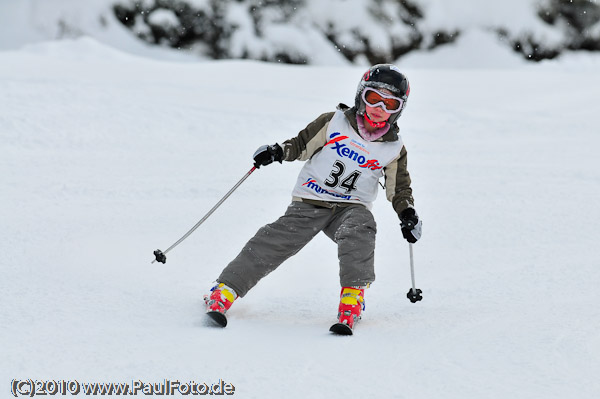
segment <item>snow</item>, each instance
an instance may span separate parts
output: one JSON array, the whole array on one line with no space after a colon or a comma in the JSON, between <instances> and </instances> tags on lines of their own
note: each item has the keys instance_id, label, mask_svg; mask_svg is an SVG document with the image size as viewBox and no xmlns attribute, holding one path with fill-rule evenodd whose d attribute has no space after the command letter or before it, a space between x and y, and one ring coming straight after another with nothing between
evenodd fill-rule
<instances>
[{"instance_id":1,"label":"snow","mask_svg":"<svg viewBox=\"0 0 600 399\"><path fill-rule=\"evenodd\" d=\"M491 35L482 34L474 31L469 31L461 35L460 40L428 51L416 51L409 53L398 62L399 65L423 68L439 68L444 69L450 66L454 68L472 68L475 66L479 68L511 68L528 65L528 61L519 56L495 37Z\"/></svg>"},{"instance_id":2,"label":"snow","mask_svg":"<svg viewBox=\"0 0 600 399\"><path fill-rule=\"evenodd\" d=\"M363 68L343 66L286 66L247 61L196 62L161 51L128 54L86 37L12 47L0 52L0 172L2 230L0 340L3 344L0 380L6 393L12 379L75 380L82 382L161 382L165 379L214 383L222 379L235 386L235 398L347 398L350 394L387 398L597 398L600 394L600 310L598 234L600 179L596 150L599 144L596 102L600 83L598 55L579 53L535 65L517 62L500 47L456 45L454 52L435 52L399 63L411 81L411 98L401 120L418 211L424 221L423 239L414 246L417 287L423 290L424 301L412 305L405 296L410 286L408 245L402 240L396 216L382 191L373 209L378 225L375 284L366 292L366 312L353 337L333 337L326 331L335 318L339 292L336 247L322 234L233 306L227 329L211 328L204 323L202 297L221 270L259 227L283 214L302 162L277 164L258 170L191 236L168 255L167 265L151 263L153 249L166 249L198 221L251 167L251 155L258 146L292 137L309 122L341 101L351 103ZM481 52L484 62L478 67L462 63L469 51ZM121 37L117 27L105 36Z\"/></svg>"},{"instance_id":3,"label":"snow","mask_svg":"<svg viewBox=\"0 0 600 399\"><path fill-rule=\"evenodd\" d=\"M164 9L157 9L150 14L148 18L150 23L158 26L162 25L166 27L179 27L180 23L179 20L173 11Z\"/></svg>"}]
</instances>

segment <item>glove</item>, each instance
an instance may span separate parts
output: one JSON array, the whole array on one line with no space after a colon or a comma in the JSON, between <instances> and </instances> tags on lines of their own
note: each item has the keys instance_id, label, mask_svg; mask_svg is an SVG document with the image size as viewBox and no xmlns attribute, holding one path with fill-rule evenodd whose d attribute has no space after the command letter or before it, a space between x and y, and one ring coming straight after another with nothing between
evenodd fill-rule
<instances>
[{"instance_id":1,"label":"glove","mask_svg":"<svg viewBox=\"0 0 600 399\"><path fill-rule=\"evenodd\" d=\"M253 158L255 162L254 165L256 168L260 168L260 166L265 166L270 164L275 161L282 163L283 157L283 150L280 145L276 143L277 144L271 145L264 145L258 148L254 154Z\"/></svg>"},{"instance_id":2,"label":"glove","mask_svg":"<svg viewBox=\"0 0 600 399\"><path fill-rule=\"evenodd\" d=\"M419 218L414 208L411 207L406 209L401 212L400 216L401 226L401 230L404 238L410 243L416 243L420 238L422 234L422 222Z\"/></svg>"}]
</instances>

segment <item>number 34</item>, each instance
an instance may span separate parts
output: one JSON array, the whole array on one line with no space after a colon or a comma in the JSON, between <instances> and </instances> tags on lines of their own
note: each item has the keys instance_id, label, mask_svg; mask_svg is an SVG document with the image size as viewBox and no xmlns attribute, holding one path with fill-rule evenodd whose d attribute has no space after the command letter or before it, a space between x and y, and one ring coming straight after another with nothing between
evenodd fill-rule
<instances>
[{"instance_id":1,"label":"number 34","mask_svg":"<svg viewBox=\"0 0 600 399\"><path fill-rule=\"evenodd\" d=\"M324 183L328 186L334 188L339 186L346 189L346 194L348 194L354 190L356 190L356 183L361 174L361 172L357 170L353 171L345 177L343 176L346 168L343 162L337 160L333 166L334 170L330 173L329 177Z\"/></svg>"}]
</instances>

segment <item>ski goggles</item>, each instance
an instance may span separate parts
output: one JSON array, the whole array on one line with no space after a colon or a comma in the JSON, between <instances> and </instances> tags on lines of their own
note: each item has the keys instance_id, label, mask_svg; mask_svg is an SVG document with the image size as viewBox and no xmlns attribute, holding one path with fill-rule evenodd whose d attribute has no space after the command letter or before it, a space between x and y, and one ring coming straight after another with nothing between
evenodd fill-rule
<instances>
[{"instance_id":1,"label":"ski goggles","mask_svg":"<svg viewBox=\"0 0 600 399\"><path fill-rule=\"evenodd\" d=\"M365 103L366 104L372 107L380 106L388 113L395 113L401 110L404 103L404 100L395 96L386 94L368 87L363 90L362 94L362 98Z\"/></svg>"}]
</instances>

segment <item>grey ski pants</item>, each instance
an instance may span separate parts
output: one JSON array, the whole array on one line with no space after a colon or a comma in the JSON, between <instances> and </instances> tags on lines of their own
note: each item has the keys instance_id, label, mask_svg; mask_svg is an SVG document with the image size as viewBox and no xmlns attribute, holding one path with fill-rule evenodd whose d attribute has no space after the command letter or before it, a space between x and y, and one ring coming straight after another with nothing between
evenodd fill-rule
<instances>
[{"instance_id":1,"label":"grey ski pants","mask_svg":"<svg viewBox=\"0 0 600 399\"><path fill-rule=\"evenodd\" d=\"M341 286L364 286L375 280L374 265L374 256L376 229L376 224L372 214L367 208L361 205L334 205L330 208L323 207L303 202L294 201L289 206L283 216L273 223L263 226L247 243L236 258L222 271L217 281L232 287L241 298L264 277L275 269L287 259L297 253L315 236L322 231L338 245L339 273Z\"/></svg>"}]
</instances>

